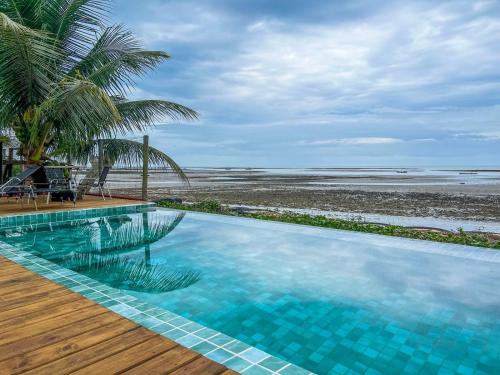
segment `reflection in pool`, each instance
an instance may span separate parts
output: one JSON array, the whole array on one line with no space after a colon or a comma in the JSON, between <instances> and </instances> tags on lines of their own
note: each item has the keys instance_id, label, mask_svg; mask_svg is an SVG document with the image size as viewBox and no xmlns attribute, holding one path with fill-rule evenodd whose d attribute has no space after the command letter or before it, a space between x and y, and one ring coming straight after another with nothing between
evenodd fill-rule
<instances>
[{"instance_id":1,"label":"reflection in pool","mask_svg":"<svg viewBox=\"0 0 500 375\"><path fill-rule=\"evenodd\" d=\"M317 373L342 372L349 369L361 374L370 369L384 373L452 373L500 373L500 263L495 251L427 242L194 213L184 215L173 211L160 210L144 214L113 216L55 226L23 227L1 233L9 243L60 263L76 252L91 252L100 256L123 257L155 267L166 267L171 272L188 272L197 278L181 289L163 293L152 293L145 288L129 293L241 340Z\"/></svg>"}]
</instances>

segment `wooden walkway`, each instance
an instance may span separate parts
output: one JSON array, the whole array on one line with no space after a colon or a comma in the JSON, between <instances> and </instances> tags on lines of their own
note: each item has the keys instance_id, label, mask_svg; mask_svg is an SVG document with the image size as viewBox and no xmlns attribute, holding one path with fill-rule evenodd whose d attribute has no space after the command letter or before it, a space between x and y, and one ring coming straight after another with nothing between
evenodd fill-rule
<instances>
[{"instance_id":1,"label":"wooden walkway","mask_svg":"<svg viewBox=\"0 0 500 375\"><path fill-rule=\"evenodd\" d=\"M6 197L0 198L0 215L27 214L36 212L40 212L81 209L109 207L144 203L143 201L123 199L116 198L103 200L100 196L94 196L88 195L82 200L78 200L75 207L72 202L65 202L62 204L59 202L50 202L47 205L43 196L37 200L38 206L38 211L36 211L33 203L26 204L26 198L23 204L16 202L14 198L7 199Z\"/></svg>"},{"instance_id":2,"label":"wooden walkway","mask_svg":"<svg viewBox=\"0 0 500 375\"><path fill-rule=\"evenodd\" d=\"M70 290L38 275L5 258L0 257L0 374L65 374L69 373L84 374L113 374L117 373L154 375L155 374L221 374L228 375L236 373L137 324Z\"/></svg>"}]
</instances>

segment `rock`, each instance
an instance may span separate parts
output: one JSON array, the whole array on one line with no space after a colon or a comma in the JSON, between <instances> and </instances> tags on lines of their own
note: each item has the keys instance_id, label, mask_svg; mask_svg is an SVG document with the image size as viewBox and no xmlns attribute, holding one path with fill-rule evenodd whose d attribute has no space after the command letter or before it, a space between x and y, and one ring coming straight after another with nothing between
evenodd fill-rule
<instances>
[{"instance_id":1,"label":"rock","mask_svg":"<svg viewBox=\"0 0 500 375\"><path fill-rule=\"evenodd\" d=\"M243 214L252 212L253 210L246 207L232 207L231 210L232 211L238 214Z\"/></svg>"},{"instance_id":2,"label":"rock","mask_svg":"<svg viewBox=\"0 0 500 375\"><path fill-rule=\"evenodd\" d=\"M168 198L163 198L156 201L156 203L160 203L165 202L169 203L182 204L182 199L177 197L172 197Z\"/></svg>"}]
</instances>

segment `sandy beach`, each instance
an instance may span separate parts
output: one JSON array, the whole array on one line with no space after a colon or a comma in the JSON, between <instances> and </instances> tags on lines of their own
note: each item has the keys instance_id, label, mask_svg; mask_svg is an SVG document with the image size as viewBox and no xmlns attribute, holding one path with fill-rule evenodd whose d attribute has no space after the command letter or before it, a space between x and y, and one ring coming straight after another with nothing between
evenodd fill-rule
<instances>
[{"instance_id":1,"label":"sandy beach","mask_svg":"<svg viewBox=\"0 0 500 375\"><path fill-rule=\"evenodd\" d=\"M150 199L161 199L169 197L177 197L190 202L208 199L216 199L225 204L247 206L287 208L356 214L392 215L406 217L422 217L491 222L500 221L500 170L418 169L280 169L192 168L186 170L190 182L189 186L182 184L171 175L156 171L151 171L149 185ZM113 170L110 182L114 194L139 196L141 175L136 171Z\"/></svg>"}]
</instances>

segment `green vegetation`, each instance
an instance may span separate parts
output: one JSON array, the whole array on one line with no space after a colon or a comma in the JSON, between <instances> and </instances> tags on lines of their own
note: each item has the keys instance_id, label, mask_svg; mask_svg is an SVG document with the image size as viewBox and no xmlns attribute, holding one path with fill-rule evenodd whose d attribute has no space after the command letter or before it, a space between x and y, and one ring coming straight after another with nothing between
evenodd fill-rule
<instances>
[{"instance_id":1,"label":"green vegetation","mask_svg":"<svg viewBox=\"0 0 500 375\"><path fill-rule=\"evenodd\" d=\"M165 200L157 203L161 207L202 212L228 215L298 224L353 231L408 238L441 242L500 249L500 241L492 238L486 234L474 233L466 232L460 229L454 232L424 229L416 229L393 225L388 225L368 223L356 220L345 220L328 218L324 216L313 216L305 214L283 213L268 211L253 213L247 213L237 212L228 208L213 200L207 200L191 204L178 203Z\"/></svg>"},{"instance_id":2,"label":"green vegetation","mask_svg":"<svg viewBox=\"0 0 500 375\"><path fill-rule=\"evenodd\" d=\"M0 0L0 131L13 131L20 144L20 153L30 164L41 164L50 159L56 158L86 163L95 159L101 149L108 163L131 163L142 159L142 147L138 142L116 139L118 135L142 132L151 125L167 118L192 120L197 118L197 112L179 104L163 100L130 100L126 97L133 91L135 79L154 69L170 57L166 52L145 50L132 33L120 25L109 25L111 0ZM150 162L170 168L180 176L186 178L179 166L169 157L157 149L150 148L149 154Z\"/></svg>"}]
</instances>

